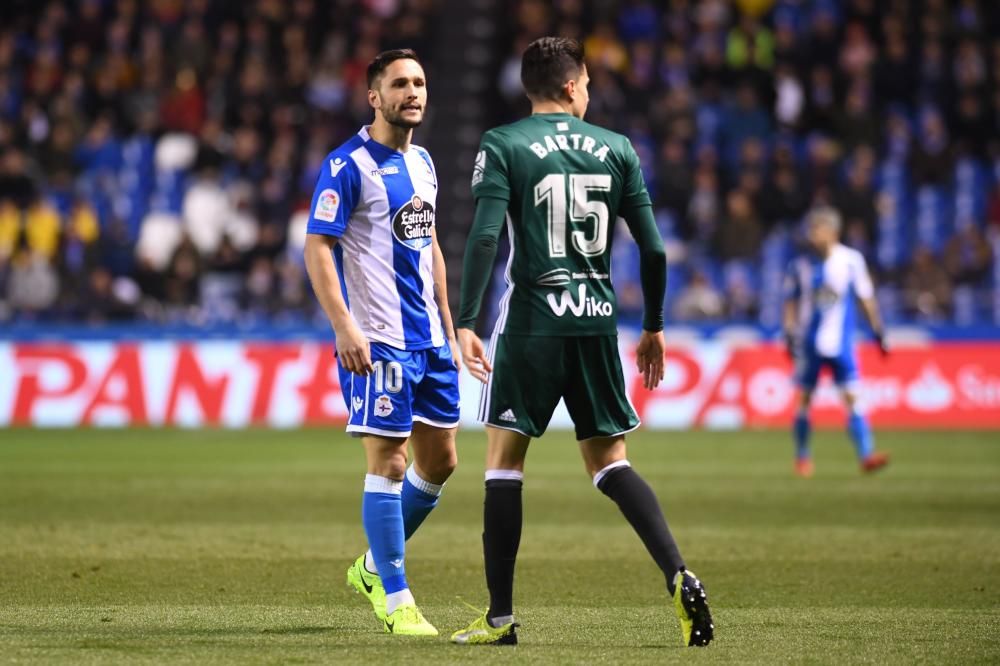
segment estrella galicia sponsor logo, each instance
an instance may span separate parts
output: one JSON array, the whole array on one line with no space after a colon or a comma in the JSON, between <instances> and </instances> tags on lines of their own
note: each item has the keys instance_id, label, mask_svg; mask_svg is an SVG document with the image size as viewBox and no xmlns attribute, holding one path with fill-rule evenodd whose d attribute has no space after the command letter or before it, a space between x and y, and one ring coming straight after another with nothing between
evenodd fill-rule
<instances>
[{"instance_id":1,"label":"estrella galicia sponsor logo","mask_svg":"<svg viewBox=\"0 0 1000 666\"><path fill-rule=\"evenodd\" d=\"M540 286L559 287L568 285L571 281L571 275L569 270L564 268L556 268L540 275L536 278L536 284Z\"/></svg>"},{"instance_id":2,"label":"estrella galicia sponsor logo","mask_svg":"<svg viewBox=\"0 0 1000 666\"><path fill-rule=\"evenodd\" d=\"M586 284L579 284L577 290L577 297L575 301L570 291L565 289L560 292L558 297L553 293L549 293L546 298L549 306L557 317L563 317L568 310L574 317L609 317L613 315L613 307L611 303L588 296Z\"/></svg>"},{"instance_id":3,"label":"estrella galicia sponsor logo","mask_svg":"<svg viewBox=\"0 0 1000 666\"><path fill-rule=\"evenodd\" d=\"M406 204L397 210L392 222L393 234L397 241L415 250L421 249L431 244L435 217L434 209L432 204L423 200L416 193Z\"/></svg>"}]
</instances>

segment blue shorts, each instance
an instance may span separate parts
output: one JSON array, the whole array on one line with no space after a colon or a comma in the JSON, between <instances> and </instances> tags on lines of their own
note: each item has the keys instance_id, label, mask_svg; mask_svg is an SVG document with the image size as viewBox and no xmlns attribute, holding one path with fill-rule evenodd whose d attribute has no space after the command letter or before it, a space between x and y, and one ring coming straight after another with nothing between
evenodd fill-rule
<instances>
[{"instance_id":1,"label":"blue shorts","mask_svg":"<svg viewBox=\"0 0 1000 666\"><path fill-rule=\"evenodd\" d=\"M372 343L370 347L374 372L368 376L354 375L338 364L341 387L349 413L347 432L405 438L411 434L413 421L441 428L457 427L460 418L458 372L453 362L449 345L417 351L405 351L380 343Z\"/></svg>"},{"instance_id":2,"label":"blue shorts","mask_svg":"<svg viewBox=\"0 0 1000 666\"><path fill-rule=\"evenodd\" d=\"M807 352L796 360L796 378L800 387L809 391L814 390L818 382L819 376L823 367L827 367L831 370L835 383L842 388L850 388L857 383L860 377L856 358L853 353L844 354L838 357L824 357L813 353Z\"/></svg>"}]
</instances>

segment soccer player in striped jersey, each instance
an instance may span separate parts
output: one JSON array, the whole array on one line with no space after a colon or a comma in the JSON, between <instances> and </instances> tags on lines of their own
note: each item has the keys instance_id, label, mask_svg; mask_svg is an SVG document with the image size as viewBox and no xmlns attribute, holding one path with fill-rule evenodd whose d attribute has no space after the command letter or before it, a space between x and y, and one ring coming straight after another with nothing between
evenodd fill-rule
<instances>
[{"instance_id":1,"label":"soccer player in striped jersey","mask_svg":"<svg viewBox=\"0 0 1000 666\"><path fill-rule=\"evenodd\" d=\"M811 428L808 412L821 369L828 367L841 391L848 413L847 427L863 471L872 472L889 464L888 454L875 452L871 430L866 418L858 409L857 389L859 374L853 340L858 303L884 356L887 352L882 323L864 256L839 242L841 223L839 212L829 207L821 207L810 212L807 218L807 231L811 252L794 260L786 277L784 319L785 338L790 354L796 361L796 378L801 389L800 405L793 427L796 450L795 472L800 476L811 477L814 470L809 443Z\"/></svg>"},{"instance_id":2,"label":"soccer player in striped jersey","mask_svg":"<svg viewBox=\"0 0 1000 666\"><path fill-rule=\"evenodd\" d=\"M456 465L455 434L459 419L458 356L448 304L444 261L435 234L435 210L438 182L428 151L411 143L413 129L421 123L427 101L426 76L413 50L394 50L379 54L368 67L368 100L374 111L374 121L329 155L318 177L307 229L305 260L313 288L334 330L341 386L349 413L347 431L362 439L368 465L362 502L362 519L370 549L348 569L347 582L369 599L385 631L405 635L437 635L437 631L418 610L405 575L405 543L437 503L444 484ZM407 468L407 443L412 447L415 462Z\"/></svg>"}]
</instances>

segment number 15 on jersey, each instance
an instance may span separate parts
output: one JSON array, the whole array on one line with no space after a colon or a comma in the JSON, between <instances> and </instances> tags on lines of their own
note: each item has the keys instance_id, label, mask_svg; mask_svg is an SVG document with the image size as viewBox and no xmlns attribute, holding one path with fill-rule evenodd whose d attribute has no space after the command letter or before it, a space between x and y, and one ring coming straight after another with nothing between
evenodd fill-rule
<instances>
[{"instance_id":1,"label":"number 15 on jersey","mask_svg":"<svg viewBox=\"0 0 1000 666\"><path fill-rule=\"evenodd\" d=\"M567 253L567 223L583 224L593 220L592 234L588 235L587 231L574 228L569 234L573 248L582 256L591 257L602 255L608 246L609 208L604 201L589 198L591 192L610 192L612 180L609 174L572 174L568 176L568 187L566 174L551 174L542 178L534 188L535 206L546 205L548 225L549 257L565 257Z\"/></svg>"}]
</instances>

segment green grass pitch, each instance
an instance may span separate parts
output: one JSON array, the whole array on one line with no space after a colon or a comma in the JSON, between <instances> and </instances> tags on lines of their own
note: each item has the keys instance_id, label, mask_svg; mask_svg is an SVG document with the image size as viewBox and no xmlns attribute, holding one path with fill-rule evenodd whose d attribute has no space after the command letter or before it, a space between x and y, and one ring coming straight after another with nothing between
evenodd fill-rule
<instances>
[{"instance_id":1,"label":"green grass pitch","mask_svg":"<svg viewBox=\"0 0 1000 666\"><path fill-rule=\"evenodd\" d=\"M531 445L525 487L525 523L515 591L521 643L516 649L450 646L446 635L474 618L462 601L485 605L480 543L484 435L460 432L460 465L435 513L409 544L407 569L418 603L443 634L439 639L408 639L381 633L365 602L345 586L345 569L365 547L359 519L363 468L361 445L338 431L0 431L0 663L450 663L455 662L634 663L688 660L699 663L1000 663L1000 438L994 433L879 433L879 445L895 454L893 465L879 477L860 477L842 433L820 433L816 439L817 477L808 481L792 478L789 437L784 433L639 433L630 437L630 460L655 488L690 566L707 583L718 639L709 649L683 649L661 576L613 504L589 484L571 436L555 432Z\"/></svg>"}]
</instances>

